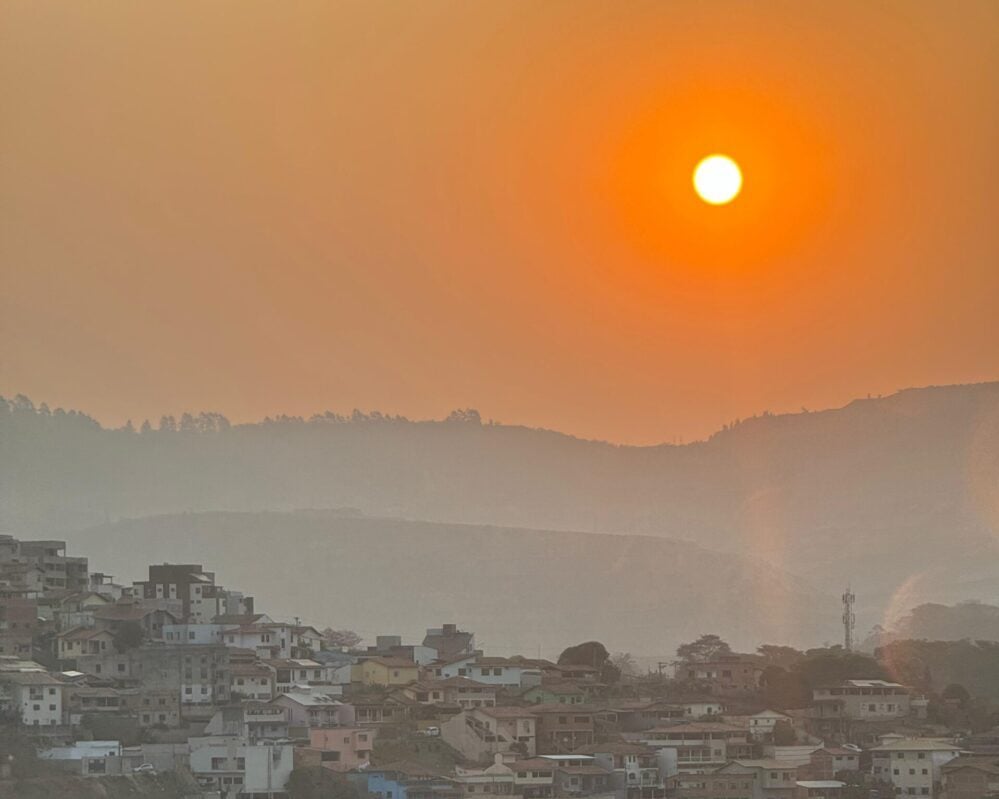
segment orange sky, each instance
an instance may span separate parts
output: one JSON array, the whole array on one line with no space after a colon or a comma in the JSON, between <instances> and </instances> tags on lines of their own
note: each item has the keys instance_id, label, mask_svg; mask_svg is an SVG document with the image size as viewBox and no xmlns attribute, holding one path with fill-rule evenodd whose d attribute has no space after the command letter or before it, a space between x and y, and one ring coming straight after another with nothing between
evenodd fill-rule
<instances>
[{"instance_id":1,"label":"orange sky","mask_svg":"<svg viewBox=\"0 0 999 799\"><path fill-rule=\"evenodd\" d=\"M753 412L819 408L910 385L999 378L999 4L992 2L583 2L401 3L147 2L45 3L9 0L0 7L0 392L87 410L108 424L206 408L237 420L359 407L426 418L471 405L488 417L628 443L695 438ZM744 167L745 191L731 206L708 207L693 196L689 174L703 154L730 153Z\"/></svg>"}]
</instances>

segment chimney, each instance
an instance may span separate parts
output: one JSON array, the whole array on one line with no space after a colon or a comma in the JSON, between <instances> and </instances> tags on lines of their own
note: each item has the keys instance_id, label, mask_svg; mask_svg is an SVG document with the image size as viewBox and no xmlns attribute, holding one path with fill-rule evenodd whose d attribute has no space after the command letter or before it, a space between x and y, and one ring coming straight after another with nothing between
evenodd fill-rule
<instances>
[{"instance_id":1,"label":"chimney","mask_svg":"<svg viewBox=\"0 0 999 799\"><path fill-rule=\"evenodd\" d=\"M457 624L443 624L443 636L454 636L457 632Z\"/></svg>"}]
</instances>

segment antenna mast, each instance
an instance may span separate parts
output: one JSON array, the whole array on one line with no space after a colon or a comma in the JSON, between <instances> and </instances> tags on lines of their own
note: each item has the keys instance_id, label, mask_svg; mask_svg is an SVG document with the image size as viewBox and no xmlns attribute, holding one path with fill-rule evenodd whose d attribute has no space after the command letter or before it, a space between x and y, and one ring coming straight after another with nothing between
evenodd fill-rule
<instances>
[{"instance_id":1,"label":"antenna mast","mask_svg":"<svg viewBox=\"0 0 999 799\"><path fill-rule=\"evenodd\" d=\"M847 652L852 652L854 627L856 619L853 611L853 607L855 600L855 596L848 586L846 592L842 595L843 609L844 607L842 619L844 627L844 647Z\"/></svg>"}]
</instances>

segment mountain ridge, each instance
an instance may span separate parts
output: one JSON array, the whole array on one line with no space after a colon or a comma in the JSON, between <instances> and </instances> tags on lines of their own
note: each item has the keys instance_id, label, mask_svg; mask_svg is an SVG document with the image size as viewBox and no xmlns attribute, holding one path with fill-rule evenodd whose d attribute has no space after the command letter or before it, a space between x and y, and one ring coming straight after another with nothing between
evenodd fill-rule
<instances>
[{"instance_id":1,"label":"mountain ridge","mask_svg":"<svg viewBox=\"0 0 999 799\"><path fill-rule=\"evenodd\" d=\"M210 432L130 432L104 429L86 418L4 406L0 421L5 456L0 463L0 522L9 532L37 536L60 535L116 519L191 511L289 511L305 508L357 507L368 515L442 523L590 532L630 533L693 541L710 549L759 558L830 593L850 583L880 608L892 608L902 591L914 594L910 604L991 598L999 588L999 382L905 390L887 397L856 400L839 409L755 417L695 444L637 447L585 441L549 431L485 424L469 411L441 423L364 418L350 422L273 421Z\"/></svg>"}]
</instances>

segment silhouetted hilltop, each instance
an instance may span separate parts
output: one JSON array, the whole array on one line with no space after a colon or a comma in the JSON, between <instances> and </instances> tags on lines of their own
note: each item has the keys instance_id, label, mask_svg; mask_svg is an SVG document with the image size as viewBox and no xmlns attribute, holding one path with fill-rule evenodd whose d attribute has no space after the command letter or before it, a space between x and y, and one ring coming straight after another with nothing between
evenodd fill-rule
<instances>
[{"instance_id":1,"label":"silhouetted hilltop","mask_svg":"<svg viewBox=\"0 0 999 799\"><path fill-rule=\"evenodd\" d=\"M648 654L670 654L678 644L711 629L737 646L753 647L761 640L813 644L837 637L837 598L823 596L773 566L736 555L712 552L694 544L653 537L589 534L369 518L334 510L288 513L215 513L167 515L115 523L72 534L72 549L122 580L138 579L149 562L197 562L212 566L220 583L254 594L259 609L281 618L300 617L319 626L350 627L371 640L375 632L403 634L408 640L421 640L426 627L453 620L477 632L477 644L494 654L536 654L539 646L552 658L566 646L596 637L612 648Z\"/></svg>"},{"instance_id":2,"label":"silhouetted hilltop","mask_svg":"<svg viewBox=\"0 0 999 799\"><path fill-rule=\"evenodd\" d=\"M550 529L639 533L695 541L708 547L755 554L830 591L852 581L861 605L884 607L904 588L910 607L920 602L985 597L999 585L999 383L904 390L886 398L859 400L837 410L750 418L723 430L706 441L682 446L629 447L582 440L550 431L484 423L474 411L457 412L445 421L415 422L376 414L269 420L253 425L231 425L215 414L164 421L162 430L106 430L85 416L43 411L22 399L9 403L0 418L4 454L0 474L2 525L13 533L49 535L121 518L190 511L221 510L250 511L353 506L368 514L450 522Z\"/></svg>"}]
</instances>

